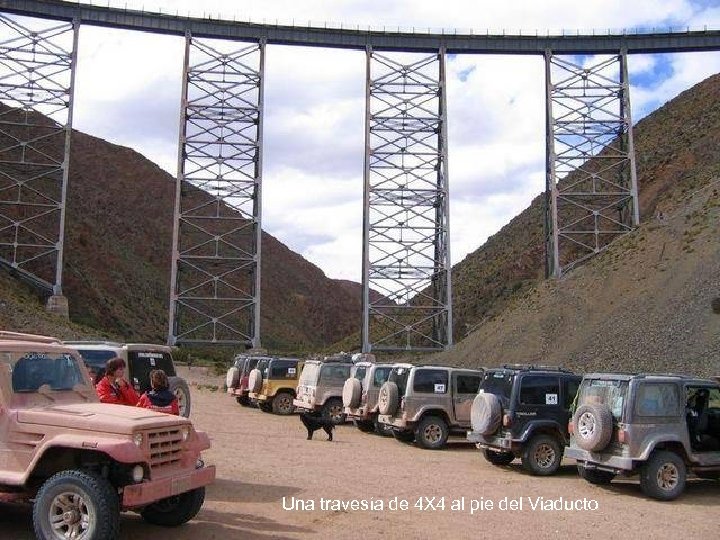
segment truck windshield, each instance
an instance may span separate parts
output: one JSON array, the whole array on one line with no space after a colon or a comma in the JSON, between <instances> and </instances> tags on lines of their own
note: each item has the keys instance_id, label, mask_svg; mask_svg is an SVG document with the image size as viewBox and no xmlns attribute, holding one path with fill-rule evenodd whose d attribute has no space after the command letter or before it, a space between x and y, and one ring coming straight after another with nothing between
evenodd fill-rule
<instances>
[{"instance_id":1,"label":"truck windshield","mask_svg":"<svg viewBox=\"0 0 720 540\"><path fill-rule=\"evenodd\" d=\"M14 393L36 393L40 387L45 386L54 391L64 391L71 390L77 385L88 385L75 357L69 354L43 353L26 353L21 356L11 365L12 373L12 388Z\"/></svg>"}]
</instances>

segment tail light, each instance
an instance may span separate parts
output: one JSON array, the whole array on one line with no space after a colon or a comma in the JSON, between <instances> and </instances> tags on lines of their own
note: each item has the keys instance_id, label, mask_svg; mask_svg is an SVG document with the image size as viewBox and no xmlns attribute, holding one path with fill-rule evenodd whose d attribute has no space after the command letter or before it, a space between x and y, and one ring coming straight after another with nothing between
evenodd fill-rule
<instances>
[{"instance_id":1,"label":"tail light","mask_svg":"<svg viewBox=\"0 0 720 540\"><path fill-rule=\"evenodd\" d=\"M403 410L404 410L405 403L405 399L403 396L400 400L400 409Z\"/></svg>"},{"instance_id":2,"label":"tail light","mask_svg":"<svg viewBox=\"0 0 720 540\"><path fill-rule=\"evenodd\" d=\"M626 444L628 441L628 436L627 431L623 429L619 429L618 432L618 441L622 444Z\"/></svg>"},{"instance_id":3,"label":"tail light","mask_svg":"<svg viewBox=\"0 0 720 540\"><path fill-rule=\"evenodd\" d=\"M571 435L575 434L574 433L574 425L572 420L568 421L568 427L567 425L568 433Z\"/></svg>"},{"instance_id":4,"label":"tail light","mask_svg":"<svg viewBox=\"0 0 720 540\"><path fill-rule=\"evenodd\" d=\"M510 427L512 423L512 418L510 414L504 414L502 424L503 422L503 427Z\"/></svg>"}]
</instances>

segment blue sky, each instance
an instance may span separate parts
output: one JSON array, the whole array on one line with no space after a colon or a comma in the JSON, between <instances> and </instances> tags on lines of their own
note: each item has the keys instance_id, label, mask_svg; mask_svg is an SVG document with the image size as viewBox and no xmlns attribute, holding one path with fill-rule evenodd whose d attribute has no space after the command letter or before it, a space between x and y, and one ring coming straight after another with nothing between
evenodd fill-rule
<instances>
[{"instance_id":1,"label":"blue sky","mask_svg":"<svg viewBox=\"0 0 720 540\"><path fill-rule=\"evenodd\" d=\"M365 58L363 52L280 46L267 47L263 211L263 228L324 270L331 277L360 281L361 268ZM447 58L448 83L451 250L453 263L459 262L528 205L545 187L544 65L541 57L460 55ZM381 27L411 27L500 32L543 32L547 31L667 27L720 28L720 1L659 0L630 2L617 0L474 1L382 0L243 0L207 0L201 3L189 0L109 0L110 5L130 8L247 20L304 24L308 22ZM81 27L74 128L135 149L175 175L183 42L181 38L88 27ZM720 69L720 53L687 53L683 54L631 56L629 61L633 118L634 122Z\"/></svg>"}]
</instances>

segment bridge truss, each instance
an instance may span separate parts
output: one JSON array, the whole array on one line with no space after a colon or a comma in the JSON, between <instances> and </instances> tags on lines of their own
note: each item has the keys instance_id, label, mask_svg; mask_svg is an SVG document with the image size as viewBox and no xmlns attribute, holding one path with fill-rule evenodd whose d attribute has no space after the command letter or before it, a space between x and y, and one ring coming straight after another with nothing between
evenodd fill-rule
<instances>
[{"instance_id":1,"label":"bridge truss","mask_svg":"<svg viewBox=\"0 0 720 540\"><path fill-rule=\"evenodd\" d=\"M79 25L77 21L69 23L36 19L19 21L0 14L0 136L0 264L44 292L60 297L62 293L65 206L69 167L74 85Z\"/></svg>"},{"instance_id":2,"label":"bridge truss","mask_svg":"<svg viewBox=\"0 0 720 540\"><path fill-rule=\"evenodd\" d=\"M169 343L174 344L189 343L236 344L241 343L248 347L260 347L261 196L263 83L265 44L194 38L188 32L186 39L174 222L171 285Z\"/></svg>"},{"instance_id":3,"label":"bridge truss","mask_svg":"<svg viewBox=\"0 0 720 540\"><path fill-rule=\"evenodd\" d=\"M590 63L580 64L575 57L557 56L548 51L545 56L546 72L547 138L547 193L550 204L546 206L547 274L557 277L604 249L616 238L633 230L639 223L639 207L627 69L627 52L623 51L616 55L591 58Z\"/></svg>"},{"instance_id":4,"label":"bridge truss","mask_svg":"<svg viewBox=\"0 0 720 540\"><path fill-rule=\"evenodd\" d=\"M363 352L403 350L441 350L452 345L452 332L447 159L447 113L444 49L429 56L415 53L380 53L367 49L366 148L364 182L363 271Z\"/></svg>"}]
</instances>

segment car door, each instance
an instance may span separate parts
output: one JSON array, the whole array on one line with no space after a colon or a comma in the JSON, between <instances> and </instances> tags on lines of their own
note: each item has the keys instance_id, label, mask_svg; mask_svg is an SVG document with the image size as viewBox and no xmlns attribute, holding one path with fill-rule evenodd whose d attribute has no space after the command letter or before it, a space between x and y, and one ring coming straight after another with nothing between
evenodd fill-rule
<instances>
[{"instance_id":1,"label":"car door","mask_svg":"<svg viewBox=\"0 0 720 540\"><path fill-rule=\"evenodd\" d=\"M454 371L452 377L453 401L453 406L456 423L464 427L470 427L471 410L472 404L478 392L482 379L482 374L474 372Z\"/></svg>"}]
</instances>

